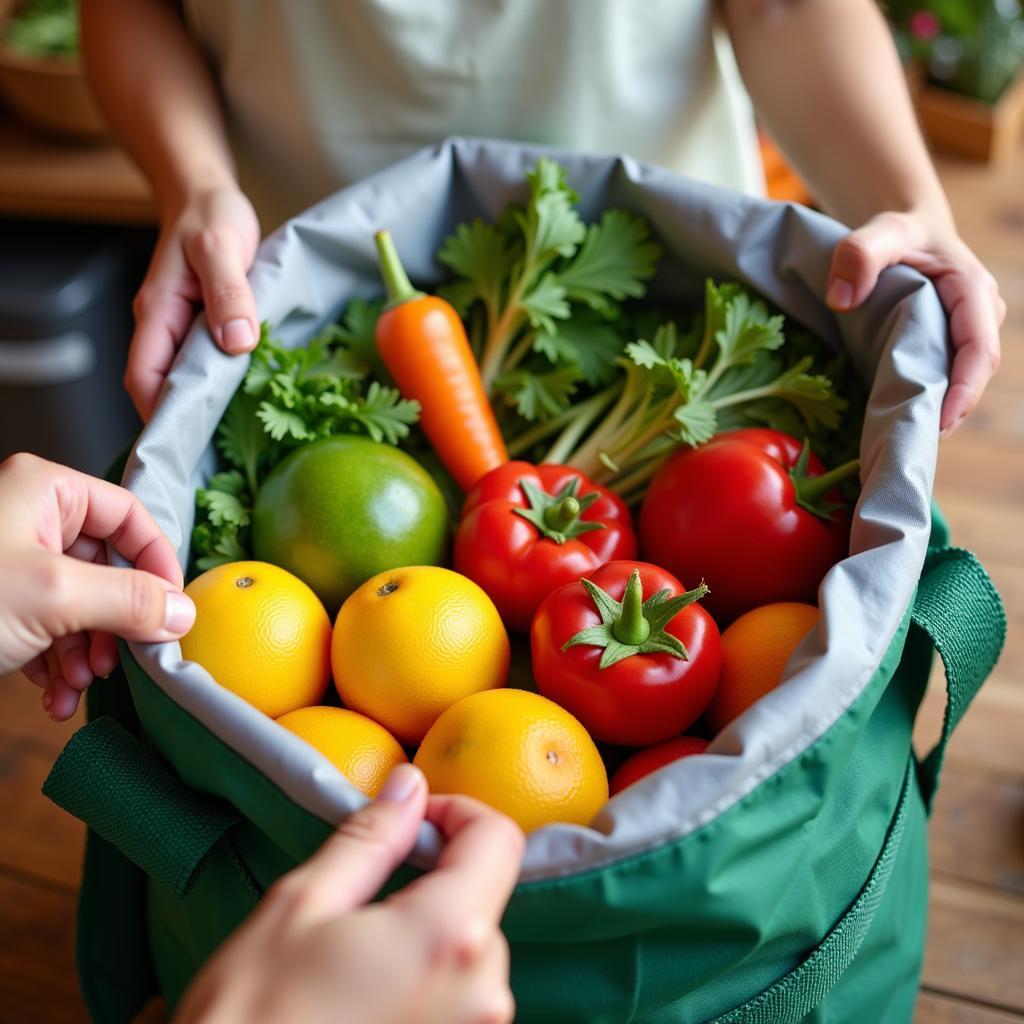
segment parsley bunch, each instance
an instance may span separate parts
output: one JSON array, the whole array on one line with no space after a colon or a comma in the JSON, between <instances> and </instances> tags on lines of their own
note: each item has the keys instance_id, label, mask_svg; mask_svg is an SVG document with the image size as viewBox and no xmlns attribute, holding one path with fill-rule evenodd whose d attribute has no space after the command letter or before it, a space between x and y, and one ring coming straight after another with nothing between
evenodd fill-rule
<instances>
[{"instance_id":1,"label":"parsley bunch","mask_svg":"<svg viewBox=\"0 0 1024 1024\"><path fill-rule=\"evenodd\" d=\"M769 426L797 436L836 429L848 401L835 394L829 377L813 371L814 355L784 349L783 316L770 314L764 302L753 299L740 284L706 282L704 312L683 335L672 319L658 327L650 338L627 344L622 364L626 371L613 406L579 446L579 424L570 419L546 457L551 461L565 461L628 497L642 488L669 454L681 443L697 447L723 430L750 425ZM594 418L582 404L582 415Z\"/></svg>"},{"instance_id":2,"label":"parsley bunch","mask_svg":"<svg viewBox=\"0 0 1024 1024\"><path fill-rule=\"evenodd\" d=\"M616 360L622 350L621 303L645 294L645 281L653 275L660 250L644 220L620 209L607 210L598 223L586 225L575 207L579 197L567 184L566 171L553 161L543 157L526 175L530 193L525 207L510 206L493 226L480 219L458 226L439 251L438 258L458 275L442 292L468 322L487 394L501 399L527 421L546 420L567 410L579 386L604 386L617 375Z\"/></svg>"},{"instance_id":3,"label":"parsley bunch","mask_svg":"<svg viewBox=\"0 0 1024 1024\"><path fill-rule=\"evenodd\" d=\"M206 487L197 491L192 549L199 570L248 557L248 531L254 499L265 476L290 452L304 443L342 433L364 434L376 441L397 445L419 418L419 403L402 399L396 389L380 382L389 380L376 352L373 329L382 304L352 300L340 324L331 325L302 348L288 349L271 338L267 323L262 325L260 340L242 384L227 409L217 431L216 444L230 468L213 476Z\"/></svg>"}]
</instances>

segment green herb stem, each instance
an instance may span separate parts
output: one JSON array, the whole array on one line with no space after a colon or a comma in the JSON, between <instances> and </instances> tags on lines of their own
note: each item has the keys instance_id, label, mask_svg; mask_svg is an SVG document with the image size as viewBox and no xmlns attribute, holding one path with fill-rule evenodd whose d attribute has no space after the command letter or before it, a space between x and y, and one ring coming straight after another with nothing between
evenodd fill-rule
<instances>
[{"instance_id":1,"label":"green herb stem","mask_svg":"<svg viewBox=\"0 0 1024 1024\"><path fill-rule=\"evenodd\" d=\"M567 424L541 461L545 463L561 464L567 459L579 441L595 420L614 398L618 389L617 385L612 385L577 406L572 407L560 416L540 426L547 428L553 423ZM546 429L543 436L548 436L552 431ZM540 429L535 428L534 434ZM538 442L543 437L537 437ZM508 451L512 454L511 446Z\"/></svg>"}]
</instances>

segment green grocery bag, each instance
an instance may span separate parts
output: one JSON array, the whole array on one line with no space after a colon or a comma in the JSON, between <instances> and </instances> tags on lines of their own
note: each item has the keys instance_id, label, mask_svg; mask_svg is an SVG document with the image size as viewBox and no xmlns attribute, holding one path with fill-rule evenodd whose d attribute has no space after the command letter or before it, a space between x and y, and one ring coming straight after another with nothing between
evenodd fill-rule
<instances>
[{"instance_id":1,"label":"green grocery bag","mask_svg":"<svg viewBox=\"0 0 1024 1024\"><path fill-rule=\"evenodd\" d=\"M673 763L614 798L589 826L550 825L530 835L522 875L502 924L512 949L512 984L523 1024L682 1024L686 1022L910 1022L923 954L928 877L926 823L949 736L1000 654L1006 622L998 596L973 555L952 547L930 497L947 369L945 316L929 282L907 267L890 269L864 309L837 320L821 303L832 249L845 229L813 211L741 196L629 161L477 140L449 140L330 198L283 226L262 245L251 278L262 314L288 344L298 344L336 317L349 299L379 293L372 231L389 226L413 279L428 285L442 277L432 254L456 223L478 215L490 219L523 191L524 172L544 152L564 165L590 219L607 206L628 207L650 219L668 253L652 294L698 299L706 275L741 280L835 348L844 348L871 389L861 446L863 490L854 515L850 556L829 572L820 590L821 620L794 655L782 685L716 736L706 754ZM122 672L92 689L89 724L70 740L44 790L90 826L79 918L79 965L86 1001L96 1021L124 1022L158 989L174 1004L196 971L278 877L314 852L333 825L366 801L323 757L182 658L179 644L122 647ZM155 414L128 458L123 483L141 497L187 562L195 490L215 469L212 434L246 367L216 350L200 317L182 349ZM923 762L916 759L910 736L936 648L946 671L948 706L940 741ZM425 825L410 861L389 884L398 886L437 857L439 837Z\"/></svg>"}]
</instances>

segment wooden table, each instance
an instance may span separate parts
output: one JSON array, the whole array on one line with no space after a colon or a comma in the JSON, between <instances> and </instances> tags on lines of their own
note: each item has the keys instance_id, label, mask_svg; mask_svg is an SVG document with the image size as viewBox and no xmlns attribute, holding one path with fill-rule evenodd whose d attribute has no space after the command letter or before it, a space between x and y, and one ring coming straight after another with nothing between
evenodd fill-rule
<instances>
[{"instance_id":1,"label":"wooden table","mask_svg":"<svg viewBox=\"0 0 1024 1024\"><path fill-rule=\"evenodd\" d=\"M0 216L24 216L93 221L100 223L151 223L156 221L156 209L148 183L134 164L121 150L112 145L74 145L50 139L21 125L0 107Z\"/></svg>"},{"instance_id":2,"label":"wooden table","mask_svg":"<svg viewBox=\"0 0 1024 1024\"><path fill-rule=\"evenodd\" d=\"M936 492L959 543L974 549L989 568L1006 601L1011 631L1004 658L953 738L931 828L933 878L928 946L916 1024L1021 1024L1024 1020L1024 797L1024 503L1024 257L1023 154L995 173L979 165L944 160L940 167L965 237L1000 280L1009 308L1002 369L977 413L942 447ZM38 691L19 679L0 680L0 790L4 824L0 832L0 1024L73 1024L86 1019L77 991L73 965L73 916L82 845L82 828L39 795L39 787L54 758L77 724L50 725L38 709ZM28 183L17 175L45 152L44 144L20 139L11 160L5 141L19 135L0 123L0 212L46 211L70 216L146 218L147 199L120 157L82 152L51 172L40 166ZM940 678L935 678L920 719L920 749L927 750L938 733L943 704ZM125 190L103 181L102 166L115 167ZM61 188L89 184L80 196L60 195Z\"/></svg>"}]
</instances>

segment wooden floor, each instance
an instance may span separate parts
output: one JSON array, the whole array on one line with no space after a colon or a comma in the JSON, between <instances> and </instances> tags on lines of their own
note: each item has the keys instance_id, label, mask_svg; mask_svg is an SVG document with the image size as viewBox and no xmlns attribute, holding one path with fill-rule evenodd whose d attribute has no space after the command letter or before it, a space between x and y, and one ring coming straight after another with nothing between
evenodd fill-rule
<instances>
[{"instance_id":1,"label":"wooden floor","mask_svg":"<svg viewBox=\"0 0 1024 1024\"><path fill-rule=\"evenodd\" d=\"M1024 353L1024 149L1019 160L999 172L946 160L941 167L964 236L999 279L1009 306L1002 369L980 410L941 450L937 495L951 522L955 541L974 550L987 566L1006 600L1011 630L1004 658L953 738L931 828L933 878L928 949L916 1024L1010 1024L1024 1021L1024 628ZM70 1024L87 1019L77 993L72 948L74 906L82 846L82 828L39 795L39 787L53 759L77 724L52 725L39 712L38 691L19 680L0 680L0 936L0 1024ZM926 749L937 734L942 712L941 680L935 679L920 720L920 745Z\"/></svg>"}]
</instances>

